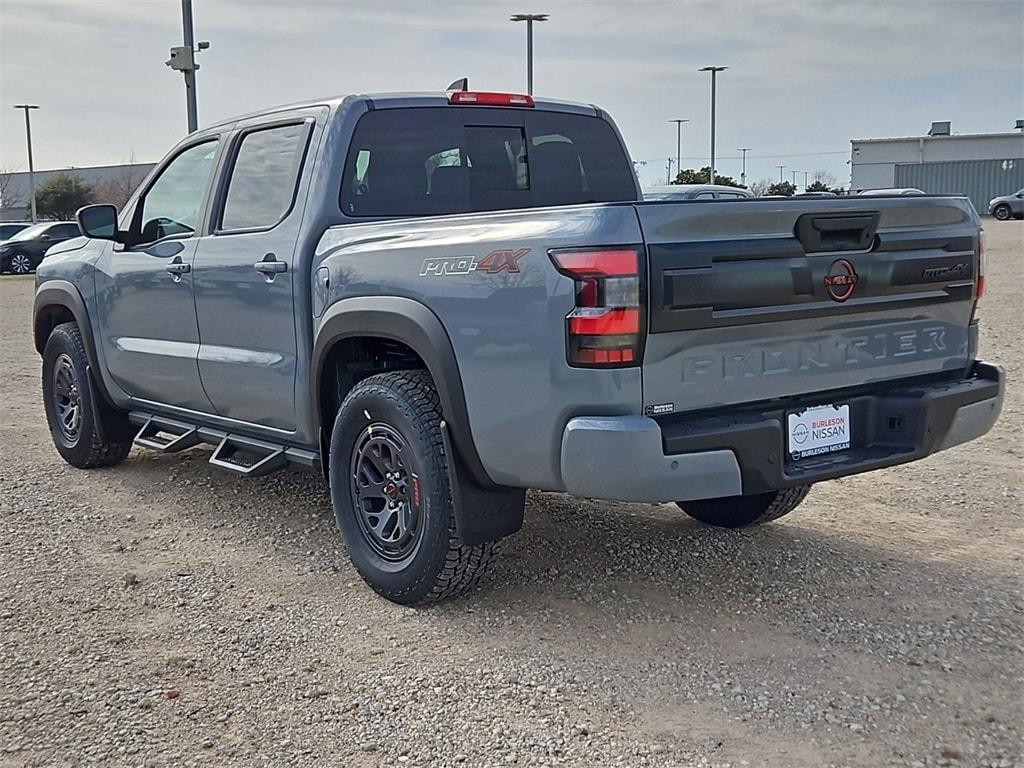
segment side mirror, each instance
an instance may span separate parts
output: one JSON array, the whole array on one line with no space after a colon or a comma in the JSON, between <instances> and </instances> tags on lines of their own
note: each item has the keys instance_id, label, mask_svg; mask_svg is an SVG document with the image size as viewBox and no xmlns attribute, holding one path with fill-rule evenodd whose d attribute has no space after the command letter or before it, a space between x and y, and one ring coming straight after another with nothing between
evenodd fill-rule
<instances>
[{"instance_id":1,"label":"side mirror","mask_svg":"<svg viewBox=\"0 0 1024 768\"><path fill-rule=\"evenodd\" d=\"M117 210L115 206L106 204L84 206L76 212L76 220L82 234L89 238L118 241L117 216Z\"/></svg>"},{"instance_id":2,"label":"side mirror","mask_svg":"<svg viewBox=\"0 0 1024 768\"><path fill-rule=\"evenodd\" d=\"M48 234L44 234L39 237L40 242L49 242L53 240L52 236Z\"/></svg>"}]
</instances>

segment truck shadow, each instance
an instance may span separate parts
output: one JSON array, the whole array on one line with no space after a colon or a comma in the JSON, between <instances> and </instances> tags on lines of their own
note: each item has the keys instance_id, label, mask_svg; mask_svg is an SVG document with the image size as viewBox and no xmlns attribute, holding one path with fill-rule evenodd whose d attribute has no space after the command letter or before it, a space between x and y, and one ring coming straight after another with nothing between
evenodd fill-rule
<instances>
[{"instance_id":1,"label":"truck shadow","mask_svg":"<svg viewBox=\"0 0 1024 768\"><path fill-rule=\"evenodd\" d=\"M624 627L647 624L646 639L668 638L701 625L759 623L761 632L793 632L793 642L862 644L879 637L890 639L895 652L904 642L909 621L933 628L941 636L947 624L970 625L950 607L1018 593L1019 582L1011 575L974 562L972 568L934 558L918 559L898 546L880 548L864 537L834 534L816 521L822 489L815 489L803 506L782 521L754 529L720 530L693 522L673 505L640 505L577 499L560 494L531 492L523 531L503 542L501 554L481 588L469 596L419 611L438 621L488 626L486 617L513 616L523 627L538 622L563 627L592 625L602 634L628 635ZM206 451L199 449L170 457L138 453L111 475L151 496L165 491L176 496L175 510L203 529L234 525L235 546L268 550L287 567L303 567L311 553L349 579L354 572L341 545L324 483L313 473L287 470L261 480L232 477L205 465ZM182 500L179 478L187 478L192 490ZM969 627L955 638L970 643L976 635ZM402 609L380 600L381 610Z\"/></svg>"}]
</instances>

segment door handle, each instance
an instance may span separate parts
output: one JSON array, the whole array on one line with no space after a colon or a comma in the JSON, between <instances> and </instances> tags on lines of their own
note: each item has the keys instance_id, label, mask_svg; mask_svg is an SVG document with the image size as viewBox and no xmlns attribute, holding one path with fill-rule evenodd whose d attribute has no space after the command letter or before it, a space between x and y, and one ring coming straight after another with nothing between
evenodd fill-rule
<instances>
[{"instance_id":1,"label":"door handle","mask_svg":"<svg viewBox=\"0 0 1024 768\"><path fill-rule=\"evenodd\" d=\"M180 282L182 275L191 272L191 264L183 262L180 256L176 256L172 262L166 265L165 270L172 275L172 279L176 282Z\"/></svg>"},{"instance_id":2,"label":"door handle","mask_svg":"<svg viewBox=\"0 0 1024 768\"><path fill-rule=\"evenodd\" d=\"M253 268L270 278L277 274L283 273L287 271L287 262L277 260L275 253L267 253L263 260L255 263Z\"/></svg>"}]
</instances>

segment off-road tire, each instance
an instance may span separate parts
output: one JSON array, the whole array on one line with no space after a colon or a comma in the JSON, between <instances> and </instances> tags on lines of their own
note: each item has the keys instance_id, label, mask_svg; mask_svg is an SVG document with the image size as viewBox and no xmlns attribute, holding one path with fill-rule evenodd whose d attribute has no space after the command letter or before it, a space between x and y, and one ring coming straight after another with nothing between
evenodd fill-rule
<instances>
[{"instance_id":1,"label":"off-road tire","mask_svg":"<svg viewBox=\"0 0 1024 768\"><path fill-rule=\"evenodd\" d=\"M706 524L719 527L734 528L762 524L780 518L795 509L806 498L811 486L805 485L762 494L701 500L677 502L678 506L688 515Z\"/></svg>"},{"instance_id":2,"label":"off-road tire","mask_svg":"<svg viewBox=\"0 0 1024 768\"><path fill-rule=\"evenodd\" d=\"M456 596L476 587L496 553L496 541L468 547L462 544L456 530L448 467L441 427L442 412L436 389L427 371L412 370L383 373L363 379L350 391L336 414L329 449L329 475L332 504L340 531L353 564L367 584L386 599L405 605L424 604ZM418 542L408 556L394 555L398 560L388 560L379 550L381 543L359 518L364 515L355 491L359 443L373 436L375 430L397 435L403 444L404 466L417 478L419 503L415 508Z\"/></svg>"},{"instance_id":3,"label":"off-road tire","mask_svg":"<svg viewBox=\"0 0 1024 768\"><path fill-rule=\"evenodd\" d=\"M65 461L78 468L85 469L115 465L124 460L131 448L131 441L105 439L104 435L123 435L127 430L127 418L124 414L116 412L107 404L94 402L94 389L91 384L85 349L80 330L75 322L67 322L56 326L50 334L43 352L42 387L44 406L54 445ZM78 413L73 436L60 427L58 413L59 408L55 393L55 371L58 361L70 370L69 377L73 379Z\"/></svg>"},{"instance_id":4,"label":"off-road tire","mask_svg":"<svg viewBox=\"0 0 1024 768\"><path fill-rule=\"evenodd\" d=\"M1000 204L993 209L993 214L996 219L1002 221L1009 221L1012 217L1012 212L1008 204Z\"/></svg>"}]
</instances>

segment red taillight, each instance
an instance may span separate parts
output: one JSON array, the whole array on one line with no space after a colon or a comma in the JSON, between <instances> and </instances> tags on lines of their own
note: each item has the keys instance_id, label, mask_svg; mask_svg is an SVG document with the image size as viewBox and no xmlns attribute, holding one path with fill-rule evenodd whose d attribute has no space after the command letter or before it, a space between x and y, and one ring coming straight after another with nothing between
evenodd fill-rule
<instances>
[{"instance_id":1,"label":"red taillight","mask_svg":"<svg viewBox=\"0 0 1024 768\"><path fill-rule=\"evenodd\" d=\"M575 367L619 367L639 365L642 339L642 329L640 305L640 252L638 248L600 248L550 251L550 256L559 272L573 279L575 283L575 308L567 316L568 361Z\"/></svg>"},{"instance_id":2,"label":"red taillight","mask_svg":"<svg viewBox=\"0 0 1024 768\"><path fill-rule=\"evenodd\" d=\"M638 270L638 258L636 249L617 249L601 251L559 251L556 262L561 272L573 277L582 276L597 276L604 277L636 275Z\"/></svg>"},{"instance_id":3,"label":"red taillight","mask_svg":"<svg viewBox=\"0 0 1024 768\"><path fill-rule=\"evenodd\" d=\"M639 333L639 309L602 309L588 309L584 312L575 312L569 316L569 333L577 335L611 335L634 334Z\"/></svg>"},{"instance_id":4,"label":"red taillight","mask_svg":"<svg viewBox=\"0 0 1024 768\"><path fill-rule=\"evenodd\" d=\"M456 105L510 106L531 107L535 106L533 98L529 95L492 92L454 91L449 94L449 103Z\"/></svg>"}]
</instances>

